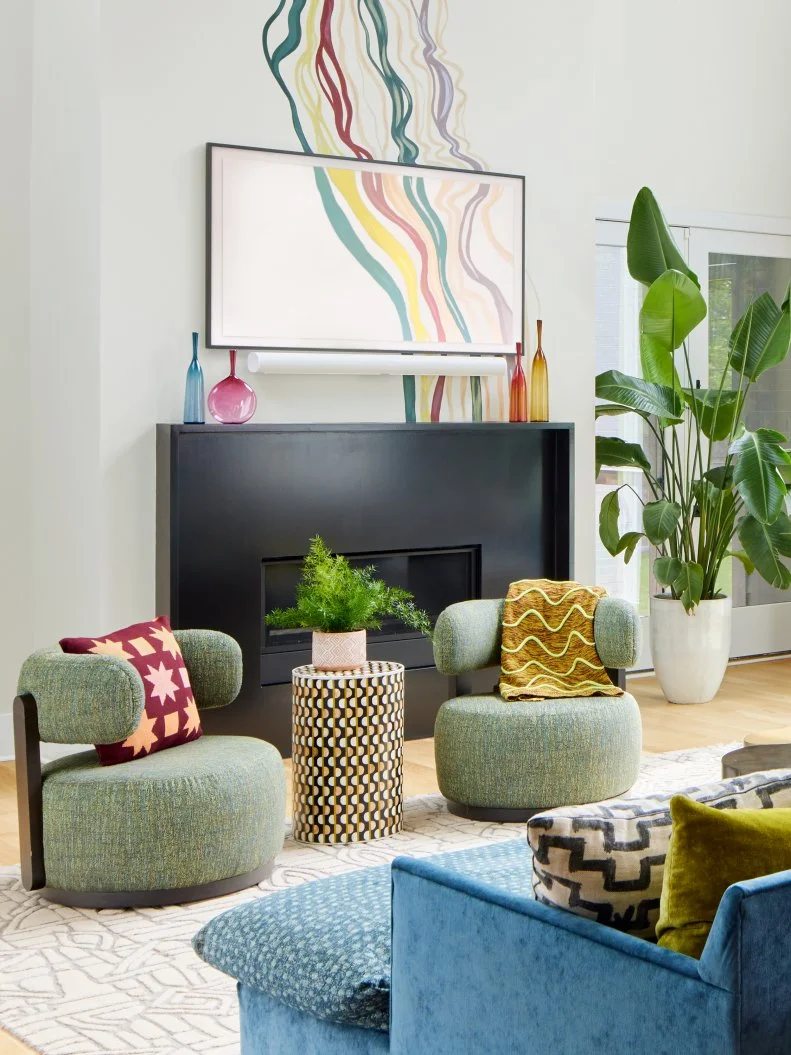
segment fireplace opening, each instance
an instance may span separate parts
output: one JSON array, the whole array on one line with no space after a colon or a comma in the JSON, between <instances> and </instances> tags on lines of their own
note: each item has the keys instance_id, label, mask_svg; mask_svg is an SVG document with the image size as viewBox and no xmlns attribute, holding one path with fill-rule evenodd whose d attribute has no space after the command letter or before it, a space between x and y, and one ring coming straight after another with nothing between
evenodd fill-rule
<instances>
[{"instance_id":1,"label":"fireplace opening","mask_svg":"<svg viewBox=\"0 0 791 1055\"><path fill-rule=\"evenodd\" d=\"M480 596L480 575L481 554L479 545L460 547L345 554L352 567L374 566L376 575L392 586L401 587L413 594L417 607L424 609L433 623L444 608L451 604ZM277 659L285 653L309 652L311 644L311 631L306 629L281 630L268 627L265 622L266 615L274 609L289 607L294 604L296 587L301 575L303 557L262 560L262 674L265 680L283 665ZM369 648L378 653L377 645L414 642L416 638L426 645L419 650L420 658L408 666L425 666L430 664L431 646L422 636L395 619L385 619L379 629L368 631ZM310 661L292 655L295 664ZM390 658L397 659L391 648Z\"/></svg>"}]
</instances>

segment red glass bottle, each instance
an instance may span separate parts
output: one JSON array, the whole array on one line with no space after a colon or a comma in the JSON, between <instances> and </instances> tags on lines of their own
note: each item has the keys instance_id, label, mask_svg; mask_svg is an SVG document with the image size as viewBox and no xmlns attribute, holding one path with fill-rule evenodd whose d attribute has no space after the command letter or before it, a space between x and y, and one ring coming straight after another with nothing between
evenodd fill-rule
<instances>
[{"instance_id":1,"label":"red glass bottle","mask_svg":"<svg viewBox=\"0 0 791 1055\"><path fill-rule=\"evenodd\" d=\"M522 342L516 342L516 356L510 384L509 422L528 422L528 407L527 382L522 363Z\"/></svg>"}]
</instances>

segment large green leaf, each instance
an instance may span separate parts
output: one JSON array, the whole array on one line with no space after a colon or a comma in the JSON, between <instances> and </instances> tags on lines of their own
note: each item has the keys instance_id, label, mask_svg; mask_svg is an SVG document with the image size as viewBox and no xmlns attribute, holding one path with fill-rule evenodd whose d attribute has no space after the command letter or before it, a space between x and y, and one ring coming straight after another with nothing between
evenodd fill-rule
<instances>
[{"instance_id":1,"label":"large green leaf","mask_svg":"<svg viewBox=\"0 0 791 1055\"><path fill-rule=\"evenodd\" d=\"M666 386L676 391L681 388L681 384L672 353L662 344L661 340L648 334L641 333L639 337L641 368L644 379L653 383Z\"/></svg>"},{"instance_id":2,"label":"large green leaf","mask_svg":"<svg viewBox=\"0 0 791 1055\"><path fill-rule=\"evenodd\" d=\"M755 380L768 369L781 363L787 356L791 342L791 316L787 299L780 309L769 293L763 293L752 302L737 323L730 337L730 366L738 373L743 373L751 380Z\"/></svg>"},{"instance_id":3,"label":"large green leaf","mask_svg":"<svg viewBox=\"0 0 791 1055\"><path fill-rule=\"evenodd\" d=\"M640 444L627 442L617 437L607 437L596 435L595 443L596 477L600 473L602 466L615 467L635 467L650 472L651 464Z\"/></svg>"},{"instance_id":4,"label":"large green leaf","mask_svg":"<svg viewBox=\"0 0 791 1055\"><path fill-rule=\"evenodd\" d=\"M627 565L629 563L640 541L644 537L643 533L636 531L625 532L618 542L617 553L624 553L624 560Z\"/></svg>"},{"instance_id":5,"label":"large green leaf","mask_svg":"<svg viewBox=\"0 0 791 1055\"><path fill-rule=\"evenodd\" d=\"M620 539L620 535L618 523L620 514L619 493L620 487L604 496L601 504L599 518L599 532L601 541L611 556L617 556Z\"/></svg>"},{"instance_id":6,"label":"large green leaf","mask_svg":"<svg viewBox=\"0 0 791 1055\"><path fill-rule=\"evenodd\" d=\"M659 276L651 285L644 299L640 314L640 333L649 337L669 355L678 348L690 333L706 317L706 303L698 287L687 275L675 270L668 270Z\"/></svg>"},{"instance_id":7,"label":"large green leaf","mask_svg":"<svg viewBox=\"0 0 791 1055\"><path fill-rule=\"evenodd\" d=\"M772 524L763 523L751 515L744 517L739 524L738 532L739 538L750 560L763 578L773 586L782 589L788 589L791 585L791 572L785 563L781 560L781 556L791 556L791 519L783 512Z\"/></svg>"},{"instance_id":8,"label":"large green leaf","mask_svg":"<svg viewBox=\"0 0 791 1055\"><path fill-rule=\"evenodd\" d=\"M649 188L643 187L638 193L633 204L627 240L627 259L629 271L633 278L647 286L651 285L659 276L669 269L674 269L688 276L698 286L698 278L687 266L671 235L654 195Z\"/></svg>"},{"instance_id":9,"label":"large green leaf","mask_svg":"<svg viewBox=\"0 0 791 1055\"><path fill-rule=\"evenodd\" d=\"M733 468L731 464L728 466L717 466L707 471L703 474L705 479L709 480L714 486L720 490L726 490L732 487L733 481Z\"/></svg>"},{"instance_id":10,"label":"large green leaf","mask_svg":"<svg viewBox=\"0 0 791 1055\"><path fill-rule=\"evenodd\" d=\"M678 595L685 609L688 613L701 601L704 576L703 568L696 562L688 561L682 563L680 572L673 584L673 589Z\"/></svg>"},{"instance_id":11,"label":"large green leaf","mask_svg":"<svg viewBox=\"0 0 791 1055\"><path fill-rule=\"evenodd\" d=\"M683 401L680 394L669 387L649 382L614 370L610 370L598 375L596 379L596 396L610 402L678 423L682 420Z\"/></svg>"},{"instance_id":12,"label":"large green leaf","mask_svg":"<svg viewBox=\"0 0 791 1055\"><path fill-rule=\"evenodd\" d=\"M683 399L693 410L700 422L701 430L705 436L714 441L721 441L730 435L732 427L741 410L741 399L738 391L711 389L683 389Z\"/></svg>"},{"instance_id":13,"label":"large green leaf","mask_svg":"<svg viewBox=\"0 0 791 1055\"><path fill-rule=\"evenodd\" d=\"M595 405L595 419L606 416L617 416L629 413L633 413L637 414L645 419L649 415L645 412L636 410L634 408L611 403L599 403Z\"/></svg>"},{"instance_id":14,"label":"large green leaf","mask_svg":"<svg viewBox=\"0 0 791 1055\"><path fill-rule=\"evenodd\" d=\"M668 586L672 586L681 573L682 567L682 562L677 558L669 556L658 556L654 563L654 576L659 583Z\"/></svg>"},{"instance_id":15,"label":"large green leaf","mask_svg":"<svg viewBox=\"0 0 791 1055\"><path fill-rule=\"evenodd\" d=\"M646 536L654 545L659 545L666 541L673 534L676 529L682 514L681 507L676 503L663 499L658 501L647 503L643 509L643 523Z\"/></svg>"},{"instance_id":16,"label":"large green leaf","mask_svg":"<svg viewBox=\"0 0 791 1055\"><path fill-rule=\"evenodd\" d=\"M743 499L750 514L762 523L771 524L776 520L783 506L788 489L779 471L778 466L791 464L791 455L780 446L786 440L782 434L773 430L760 428L753 432L745 429L730 447L730 453L737 458L734 467L734 486Z\"/></svg>"}]
</instances>

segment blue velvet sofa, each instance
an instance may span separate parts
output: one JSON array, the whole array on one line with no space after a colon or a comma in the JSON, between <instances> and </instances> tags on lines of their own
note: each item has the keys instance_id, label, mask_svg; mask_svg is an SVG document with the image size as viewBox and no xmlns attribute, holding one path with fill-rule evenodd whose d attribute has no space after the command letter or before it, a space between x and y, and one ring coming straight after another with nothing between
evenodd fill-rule
<instances>
[{"instance_id":1,"label":"blue velvet sofa","mask_svg":"<svg viewBox=\"0 0 791 1055\"><path fill-rule=\"evenodd\" d=\"M195 949L205 960L239 980L242 1055L482 1055L553 1052L559 1055L786 1055L791 1052L791 963L788 920L791 916L791 871L733 885L725 894L700 962L532 900L529 850L523 840L510 841L421 859L398 858L393 864L308 883L240 906L214 919L195 936Z\"/></svg>"}]
</instances>

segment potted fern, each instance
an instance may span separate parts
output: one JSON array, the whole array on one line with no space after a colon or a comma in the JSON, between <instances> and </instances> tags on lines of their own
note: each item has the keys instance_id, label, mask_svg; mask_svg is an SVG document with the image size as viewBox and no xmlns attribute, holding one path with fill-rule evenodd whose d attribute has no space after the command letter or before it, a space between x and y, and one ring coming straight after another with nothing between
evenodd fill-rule
<instances>
[{"instance_id":1,"label":"potted fern","mask_svg":"<svg viewBox=\"0 0 791 1055\"><path fill-rule=\"evenodd\" d=\"M674 703L708 702L719 689L729 657L731 601L719 588L722 565L730 556L740 561L749 575L755 571L773 586L787 590L791 584L791 572L782 558L791 556L791 521L788 515L788 490L784 476L791 462L785 435L769 428L748 428L749 392L760 376L785 360L791 343L789 296L780 307L767 292L752 300L730 336L728 360L715 387L699 388L692 376L686 339L707 315L697 276L690 270L674 242L651 190L642 188L633 205L627 243L628 271L647 289L640 314L641 378L610 370L596 378L597 416L639 414L656 440L658 455L652 463L641 445L612 436L596 436L596 475L602 467L637 467L644 474L651 497L642 503L642 531L619 532L619 493L628 483L607 494L601 504L599 532L608 553L629 561L644 536L655 549L654 577L663 590L651 600L650 622L652 657L665 696ZM715 465L715 443L726 453Z\"/></svg>"},{"instance_id":2,"label":"potted fern","mask_svg":"<svg viewBox=\"0 0 791 1055\"><path fill-rule=\"evenodd\" d=\"M390 586L375 576L376 567L353 568L343 555L333 555L320 536L311 539L309 551L304 562L302 578L296 589L295 605L287 609L275 609L266 616L266 623L274 629L312 629L312 662L318 671L340 671L353 669L365 663L367 654L367 630L379 628L383 617L394 617L409 628L431 636L432 626L427 614L415 606L413 597L408 591Z\"/></svg>"}]
</instances>

